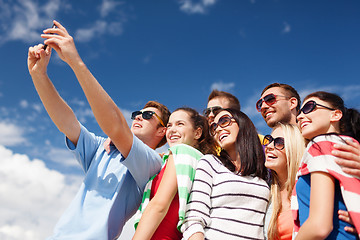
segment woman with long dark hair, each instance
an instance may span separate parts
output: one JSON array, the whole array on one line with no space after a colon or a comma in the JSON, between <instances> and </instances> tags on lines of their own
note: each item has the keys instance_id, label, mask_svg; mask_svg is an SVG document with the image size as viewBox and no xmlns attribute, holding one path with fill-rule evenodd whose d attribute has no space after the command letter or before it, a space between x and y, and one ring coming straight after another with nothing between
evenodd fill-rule
<instances>
[{"instance_id":1,"label":"woman with long dark hair","mask_svg":"<svg viewBox=\"0 0 360 240\"><path fill-rule=\"evenodd\" d=\"M210 127L210 133L220 145L222 149L219 156L213 155L206 155L200 159L196 172L185 221L181 229L183 232L184 239L207 239L211 240L225 239L229 240L242 238L257 239L264 239L263 228L264 217L270 196L269 186L266 182L267 176L267 171L264 165L264 152L255 127L249 118L243 112L232 109L224 109L218 113Z\"/></svg>"}]
</instances>

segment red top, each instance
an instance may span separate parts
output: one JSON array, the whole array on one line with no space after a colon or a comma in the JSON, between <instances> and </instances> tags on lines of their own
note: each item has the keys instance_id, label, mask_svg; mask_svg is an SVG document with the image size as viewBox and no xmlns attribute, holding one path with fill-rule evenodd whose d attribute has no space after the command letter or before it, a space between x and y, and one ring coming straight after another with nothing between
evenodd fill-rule
<instances>
[{"instance_id":1,"label":"red top","mask_svg":"<svg viewBox=\"0 0 360 240\"><path fill-rule=\"evenodd\" d=\"M178 215L179 207L179 199L178 194L177 192L172 201L167 213L155 232L154 233L151 239L154 240L179 240L182 238L182 234L177 228L177 224L179 220L179 213ZM156 193L164 173L166 166L167 165L165 165L160 172L153 180L151 190L150 201Z\"/></svg>"}]
</instances>

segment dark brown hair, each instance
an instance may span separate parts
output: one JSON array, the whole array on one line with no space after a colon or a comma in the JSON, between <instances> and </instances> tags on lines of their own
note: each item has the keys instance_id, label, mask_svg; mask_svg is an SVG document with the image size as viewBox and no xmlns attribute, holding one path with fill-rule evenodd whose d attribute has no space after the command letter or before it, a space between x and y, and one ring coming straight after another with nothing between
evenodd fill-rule
<instances>
[{"instance_id":1,"label":"dark brown hair","mask_svg":"<svg viewBox=\"0 0 360 240\"><path fill-rule=\"evenodd\" d=\"M239 127L239 131L236 140L236 147L237 151L240 155L241 167L240 173L244 176L254 175L255 176L267 180L268 176L267 170L264 164L265 158L264 151L257 133L257 131L254 125L248 116L244 113L234 109L229 108L222 110L229 112L235 120ZM219 158L221 161L229 170L233 172L235 171L235 167L226 151L227 150L222 149Z\"/></svg>"},{"instance_id":2,"label":"dark brown hair","mask_svg":"<svg viewBox=\"0 0 360 240\"><path fill-rule=\"evenodd\" d=\"M323 91L318 91L313 93L312 93L305 97L304 102L308 99L314 97L315 97L330 104L332 108L340 110L342 112L343 116L340 120L339 124L340 130L340 134L350 136L354 138L358 141L360 141L360 114L358 110L352 108L350 109L346 108L344 102L342 98L336 94Z\"/></svg>"},{"instance_id":3,"label":"dark brown hair","mask_svg":"<svg viewBox=\"0 0 360 240\"><path fill-rule=\"evenodd\" d=\"M224 91L220 91L215 89L210 94L208 98L208 102L213 99L216 98L224 98L228 100L229 102L230 108L233 108L239 110L241 109L240 103L238 99L238 98L233 95L229 93Z\"/></svg>"},{"instance_id":4,"label":"dark brown hair","mask_svg":"<svg viewBox=\"0 0 360 240\"><path fill-rule=\"evenodd\" d=\"M193 126L194 131L195 130L201 127L202 131L202 136L198 139L198 143L196 147L194 147L204 154L216 154L216 150L218 146L216 142L209 132L209 126L206 117L202 116L195 110L191 108L187 107L183 107L176 109L174 112L182 110L188 113Z\"/></svg>"}]
</instances>

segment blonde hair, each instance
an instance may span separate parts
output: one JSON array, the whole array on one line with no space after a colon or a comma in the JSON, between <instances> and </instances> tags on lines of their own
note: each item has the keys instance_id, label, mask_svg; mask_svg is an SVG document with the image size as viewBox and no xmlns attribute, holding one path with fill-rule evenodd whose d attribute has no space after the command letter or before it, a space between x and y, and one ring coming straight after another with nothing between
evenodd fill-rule
<instances>
[{"instance_id":1,"label":"blonde hair","mask_svg":"<svg viewBox=\"0 0 360 240\"><path fill-rule=\"evenodd\" d=\"M280 127L282 129L284 137L287 169L287 180L283 186L286 190L289 201L295 184L295 180L296 174L298 170L299 164L304 152L305 148L305 142L303 137L300 131L296 125L279 123L273 128L275 129ZM280 192L280 183L277 175L275 171L271 171L271 191L273 210L268 229L268 239L273 240L278 238L278 231L277 220L280 213L282 209L282 204Z\"/></svg>"}]
</instances>

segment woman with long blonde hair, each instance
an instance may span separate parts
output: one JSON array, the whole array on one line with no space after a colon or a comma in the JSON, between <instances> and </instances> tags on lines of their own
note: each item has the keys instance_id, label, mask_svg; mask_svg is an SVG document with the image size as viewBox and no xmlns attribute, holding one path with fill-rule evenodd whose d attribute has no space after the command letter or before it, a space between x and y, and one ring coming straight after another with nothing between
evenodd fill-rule
<instances>
[{"instance_id":1,"label":"woman with long blonde hair","mask_svg":"<svg viewBox=\"0 0 360 240\"><path fill-rule=\"evenodd\" d=\"M295 179L299 164L305 149L305 143L300 131L296 125L278 123L274 128L271 135L266 135L263 142L265 147L266 160L265 165L270 170L271 180L271 204L273 208L268 228L267 236L269 240L274 240L279 239L283 240L292 238L293 227L294 225L290 205L291 194L295 184Z\"/></svg>"}]
</instances>

